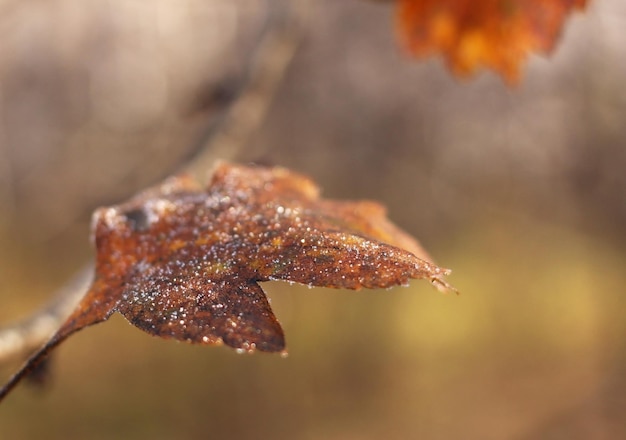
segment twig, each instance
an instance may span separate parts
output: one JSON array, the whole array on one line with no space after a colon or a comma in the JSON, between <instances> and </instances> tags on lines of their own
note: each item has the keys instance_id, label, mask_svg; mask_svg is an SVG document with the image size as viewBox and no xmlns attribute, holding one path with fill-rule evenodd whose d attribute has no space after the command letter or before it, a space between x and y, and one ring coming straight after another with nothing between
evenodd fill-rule
<instances>
[{"instance_id":1,"label":"twig","mask_svg":"<svg viewBox=\"0 0 626 440\"><path fill-rule=\"evenodd\" d=\"M255 47L246 69L246 73L236 98L217 119L210 124L203 141L199 145L194 156L183 170L201 178L217 159L228 159L240 152L254 131L260 126L282 77L296 50L301 32L302 10L307 1L302 0L291 2L274 2L259 42ZM93 274L93 266L89 264L55 294L52 302L25 320L0 329L0 363L25 354L40 346L55 332L70 313L85 292Z\"/></svg>"},{"instance_id":2,"label":"twig","mask_svg":"<svg viewBox=\"0 0 626 440\"><path fill-rule=\"evenodd\" d=\"M30 317L13 325L0 329L0 361L6 361L15 357L22 356L38 347L55 332L70 313L85 292L91 280L94 268L89 264L79 272L53 295L53 301Z\"/></svg>"},{"instance_id":3,"label":"twig","mask_svg":"<svg viewBox=\"0 0 626 440\"><path fill-rule=\"evenodd\" d=\"M196 154L183 170L203 179L217 159L231 159L242 150L252 135L261 124L271 102L288 66L294 55L300 41L306 1L298 1L273 3L273 9L271 10L260 40L249 60L244 76L244 80L237 97L225 114L218 118L209 128Z\"/></svg>"}]
</instances>

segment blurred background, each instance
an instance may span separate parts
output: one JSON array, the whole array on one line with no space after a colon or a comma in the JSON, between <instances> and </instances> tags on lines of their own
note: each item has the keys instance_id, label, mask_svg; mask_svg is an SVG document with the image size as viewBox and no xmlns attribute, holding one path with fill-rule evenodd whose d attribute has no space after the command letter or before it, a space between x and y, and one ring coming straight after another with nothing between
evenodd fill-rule
<instances>
[{"instance_id":1,"label":"blurred background","mask_svg":"<svg viewBox=\"0 0 626 440\"><path fill-rule=\"evenodd\" d=\"M585 13L573 15L556 50L549 59L532 56L522 83L514 89L489 72L465 81L453 78L438 58L418 62L405 56L394 37L392 4L362 1L204 0L153 1L0 0L0 323L8 325L31 314L90 259L89 218L94 207L115 203L185 166L208 142L209 156L287 166L315 178L328 198L376 199L388 206L390 218L421 240L440 264L454 269L450 280L463 294L442 296L423 281L392 290L352 292L264 283L286 335L290 356L239 355L226 348L199 347L151 338L118 317L71 337L56 353L49 385L42 389L22 385L0 406L0 439L127 438L131 439L262 438L287 439L613 439L626 437L626 88L625 4L619 0L594 0ZM276 89L262 86L252 101L269 104L259 128L235 141L212 144L225 112L251 77L268 72L257 67L273 55L263 43L273 32L300 43L284 76L275 68ZM19 366L19 358L0 363L2 381ZM250 125L245 106L230 128Z\"/></svg>"}]
</instances>

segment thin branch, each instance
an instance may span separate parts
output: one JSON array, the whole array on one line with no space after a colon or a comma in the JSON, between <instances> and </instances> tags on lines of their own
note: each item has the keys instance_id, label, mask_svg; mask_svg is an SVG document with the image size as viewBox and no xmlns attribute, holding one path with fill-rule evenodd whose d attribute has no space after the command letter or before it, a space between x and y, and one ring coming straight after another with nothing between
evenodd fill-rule
<instances>
[{"instance_id":1,"label":"thin branch","mask_svg":"<svg viewBox=\"0 0 626 440\"><path fill-rule=\"evenodd\" d=\"M278 87L298 46L302 32L302 20L304 20L306 0L288 2L274 2L260 40L249 60L241 87L237 98L228 109L226 113L217 119L209 128L198 152L183 170L203 179L217 159L231 159L238 154L261 124Z\"/></svg>"},{"instance_id":2,"label":"thin branch","mask_svg":"<svg viewBox=\"0 0 626 440\"><path fill-rule=\"evenodd\" d=\"M89 264L79 272L54 294L52 302L28 318L0 330L0 361L6 361L13 358L25 355L29 352L37 348L54 333L71 312L85 292L91 280L94 268Z\"/></svg>"},{"instance_id":3,"label":"thin branch","mask_svg":"<svg viewBox=\"0 0 626 440\"><path fill-rule=\"evenodd\" d=\"M301 21L306 0L290 2L273 2L266 24L246 68L246 73L236 97L221 115L216 116L207 128L205 137L196 150L196 154L190 160L183 170L202 179L217 159L229 159L241 151L254 132L261 124L274 95L297 48L302 30ZM84 268L55 294L51 303L24 320L0 329L0 363L22 356L43 344L60 326L86 291L93 275L93 265Z\"/></svg>"}]
</instances>

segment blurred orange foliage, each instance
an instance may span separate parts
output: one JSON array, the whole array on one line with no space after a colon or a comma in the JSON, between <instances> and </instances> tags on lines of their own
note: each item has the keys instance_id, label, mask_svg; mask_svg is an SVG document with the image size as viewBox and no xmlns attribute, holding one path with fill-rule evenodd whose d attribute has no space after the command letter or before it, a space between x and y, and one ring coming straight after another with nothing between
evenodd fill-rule
<instances>
[{"instance_id":1,"label":"blurred orange foliage","mask_svg":"<svg viewBox=\"0 0 626 440\"><path fill-rule=\"evenodd\" d=\"M443 54L450 69L459 75L470 75L479 67L486 66L500 73L508 82L513 83L519 80L521 65L530 52L549 52L554 46L561 32L565 19L574 8L582 9L588 0L399 0L398 13L398 27L401 38L412 53L416 56L426 56L439 52Z\"/></svg>"}]
</instances>

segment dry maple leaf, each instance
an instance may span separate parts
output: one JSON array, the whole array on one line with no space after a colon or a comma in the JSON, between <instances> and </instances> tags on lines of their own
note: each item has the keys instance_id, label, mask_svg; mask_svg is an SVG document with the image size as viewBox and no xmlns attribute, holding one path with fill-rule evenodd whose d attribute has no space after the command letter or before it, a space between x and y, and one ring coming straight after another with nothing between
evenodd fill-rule
<instances>
[{"instance_id":1,"label":"dry maple leaf","mask_svg":"<svg viewBox=\"0 0 626 440\"><path fill-rule=\"evenodd\" d=\"M53 348L74 332L107 319L115 312L121 313L132 324L152 335L200 344L224 344L243 351L284 352L284 334L258 281L284 280L318 286L353 289L382 288L405 284L412 278L428 279L441 290L454 290L441 277L449 272L433 264L417 242L386 219L384 209L374 202L343 202L320 199L316 185L307 178L284 169L222 164L217 167L208 188L203 188L188 176L172 178L118 206L97 209L93 217L92 233L97 253L93 283L74 311L48 343L34 355L0 392L0 400Z\"/></svg>"},{"instance_id":2,"label":"dry maple leaf","mask_svg":"<svg viewBox=\"0 0 626 440\"><path fill-rule=\"evenodd\" d=\"M398 27L401 38L415 56L424 56L439 52L443 54L449 67L457 74L466 75L473 73L479 66L487 66L500 73L510 82L518 81L520 66L530 52L549 52L554 46L561 32L565 19L574 8L582 9L586 4L587 0L398 0Z\"/></svg>"}]
</instances>

